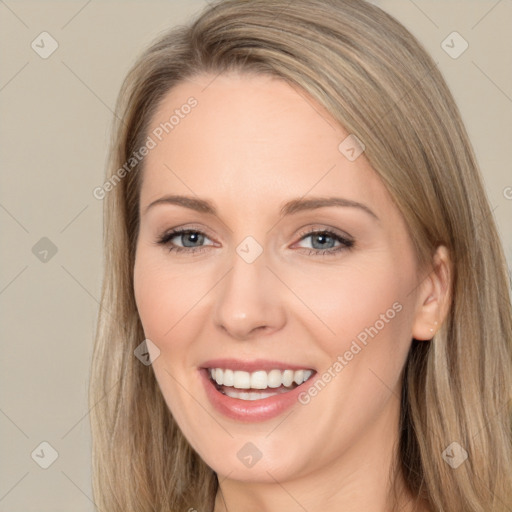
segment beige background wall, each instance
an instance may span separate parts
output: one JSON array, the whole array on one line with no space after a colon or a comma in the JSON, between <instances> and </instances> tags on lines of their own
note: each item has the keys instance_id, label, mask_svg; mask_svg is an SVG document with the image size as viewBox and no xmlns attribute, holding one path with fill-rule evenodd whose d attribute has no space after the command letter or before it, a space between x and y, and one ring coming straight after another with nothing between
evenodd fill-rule
<instances>
[{"instance_id":1,"label":"beige background wall","mask_svg":"<svg viewBox=\"0 0 512 512\"><path fill-rule=\"evenodd\" d=\"M0 106L1 110L0 137L1 158L0 217L2 233L0 279L0 300L2 345L0 407L1 460L0 481L0 511L19 512L93 511L90 482L90 441L87 400L87 382L100 287L101 270L102 202L93 198L92 189L102 184L111 113L121 81L137 53L161 30L184 21L205 4L202 0L132 1L0 1ZM512 44L510 30L512 23L512 0L381 0L375 2L403 22L427 47L452 88L475 147L510 265L512 261ZM470 44L457 59L448 55L440 44L455 30ZM57 50L44 60L39 54L51 51L51 38L38 35L45 30L58 44ZM461 51L462 39L447 39L453 55ZM52 449L59 455L46 470L40 466L52 462Z\"/></svg>"}]
</instances>

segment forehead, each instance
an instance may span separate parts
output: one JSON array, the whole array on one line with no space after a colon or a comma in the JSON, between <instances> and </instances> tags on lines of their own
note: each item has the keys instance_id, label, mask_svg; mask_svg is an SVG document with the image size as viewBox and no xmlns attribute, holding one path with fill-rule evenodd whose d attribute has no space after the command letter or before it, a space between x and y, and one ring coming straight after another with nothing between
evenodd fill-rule
<instances>
[{"instance_id":1,"label":"forehead","mask_svg":"<svg viewBox=\"0 0 512 512\"><path fill-rule=\"evenodd\" d=\"M226 199L243 196L246 204L281 200L286 197L298 197L310 193L315 195L347 192L354 199L369 198L372 202L385 200L386 193L383 185L363 154L351 162L338 146L350 135L329 113L302 90L282 80L265 75L230 74L201 75L180 83L166 94L153 118L148 132L157 144L145 158L141 203L148 202L165 192L192 193L205 197L221 196Z\"/></svg>"}]
</instances>

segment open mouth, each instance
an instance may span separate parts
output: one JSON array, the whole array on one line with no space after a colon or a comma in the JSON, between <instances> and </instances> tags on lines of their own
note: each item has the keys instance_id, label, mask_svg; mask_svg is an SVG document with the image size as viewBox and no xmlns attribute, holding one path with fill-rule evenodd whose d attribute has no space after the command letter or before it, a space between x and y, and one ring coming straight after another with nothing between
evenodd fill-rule
<instances>
[{"instance_id":1,"label":"open mouth","mask_svg":"<svg viewBox=\"0 0 512 512\"><path fill-rule=\"evenodd\" d=\"M273 369L269 371L261 370L250 372L220 368L207 368L208 375L215 388L222 394L232 398L249 401L260 400L284 393L290 392L307 381L314 375L315 371L311 369L301 369L297 370L287 369L283 370L277 369Z\"/></svg>"}]
</instances>

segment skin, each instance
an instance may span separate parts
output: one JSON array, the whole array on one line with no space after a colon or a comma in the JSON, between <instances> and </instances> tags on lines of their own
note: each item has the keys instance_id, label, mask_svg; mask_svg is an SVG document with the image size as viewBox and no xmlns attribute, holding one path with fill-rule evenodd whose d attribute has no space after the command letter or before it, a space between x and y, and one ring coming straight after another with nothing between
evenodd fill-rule
<instances>
[{"instance_id":1,"label":"skin","mask_svg":"<svg viewBox=\"0 0 512 512\"><path fill-rule=\"evenodd\" d=\"M388 479L397 445L401 371L412 339L429 340L446 315L450 274L448 253L441 246L435 256L433 273L419 269L405 223L379 178L363 154L352 163L337 148L348 135L323 108L297 88L267 76L230 73L222 75L201 75L175 86L163 100L150 126L155 128L193 95L199 103L146 157L140 200L141 219L134 270L135 298L146 336L161 350L152 367L166 403L190 444L219 476L221 492L216 495L215 512L296 510L321 511L389 511ZM377 321L396 301L403 307L306 406L298 403L276 418L258 423L237 422L218 413L207 399L196 368L210 358L272 359L316 368L318 377L349 349L356 336ZM304 196L338 196L365 204L378 218L356 207L328 207L279 216L283 202ZM208 199L218 208L215 216L176 205L162 204L146 209L150 203L168 194L181 194ZM306 235L312 230L331 229L356 241L353 247L322 257L318 237ZM204 239L177 235L172 241L178 246L203 247L202 253L177 253L155 242L163 233L177 227L192 228L206 234ZM250 265L235 250L248 235L255 239L264 252ZM256 445L263 457L249 469L238 459L237 453L248 441ZM338 248L341 242L328 238L326 249ZM401 511L412 510L410 499L406 494Z\"/></svg>"}]
</instances>

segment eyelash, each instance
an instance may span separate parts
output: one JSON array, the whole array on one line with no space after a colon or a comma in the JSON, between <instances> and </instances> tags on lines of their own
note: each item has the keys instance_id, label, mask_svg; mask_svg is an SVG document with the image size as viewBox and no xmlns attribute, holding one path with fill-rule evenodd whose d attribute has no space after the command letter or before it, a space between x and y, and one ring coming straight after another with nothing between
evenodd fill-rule
<instances>
[{"instance_id":1,"label":"eyelash","mask_svg":"<svg viewBox=\"0 0 512 512\"><path fill-rule=\"evenodd\" d=\"M323 249L308 249L308 255L321 256L333 256L345 250L351 250L354 246L354 242L352 239L346 238L328 229L320 230L307 231L300 234L301 237L299 241L310 236L319 234L326 235L343 244L336 248L321 250ZM188 234L199 234L207 237L206 234L198 230L183 228L178 228L166 233L157 239L156 243L160 245L168 246L169 252L175 251L177 253L192 253L196 254L204 251L205 246L192 248L188 248L180 247L170 243L171 239L179 235Z\"/></svg>"}]
</instances>

